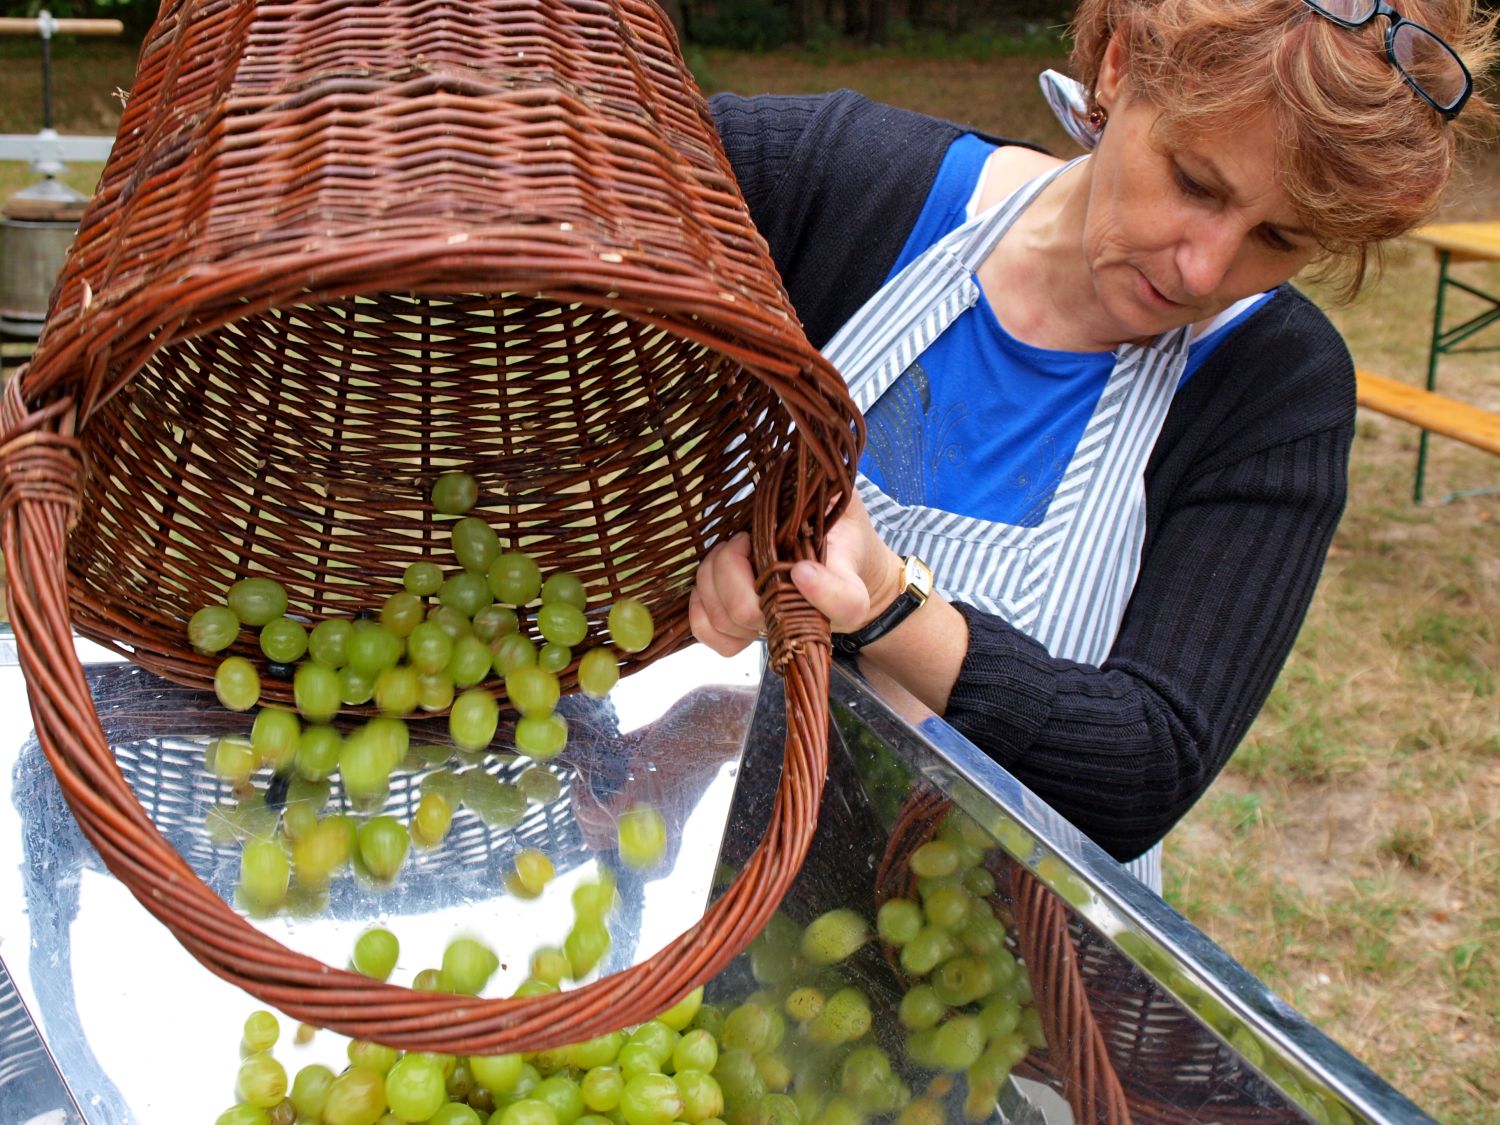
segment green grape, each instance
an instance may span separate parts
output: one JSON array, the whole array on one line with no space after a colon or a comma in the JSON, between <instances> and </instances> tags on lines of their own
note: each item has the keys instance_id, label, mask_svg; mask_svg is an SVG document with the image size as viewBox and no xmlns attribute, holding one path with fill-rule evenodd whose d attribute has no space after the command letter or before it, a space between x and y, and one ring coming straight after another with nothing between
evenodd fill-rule
<instances>
[{"instance_id":1,"label":"green grape","mask_svg":"<svg viewBox=\"0 0 1500 1125\"><path fill-rule=\"evenodd\" d=\"M290 864L286 853L280 842L273 840L256 840L246 844L241 857L241 870L239 886L246 905L256 913L274 913L286 899L290 877Z\"/></svg>"},{"instance_id":2,"label":"green grape","mask_svg":"<svg viewBox=\"0 0 1500 1125\"><path fill-rule=\"evenodd\" d=\"M226 606L218 605L202 608L193 614L189 621L187 630L189 641L194 650L203 654L211 654L224 650L237 639L240 631L240 622L233 610Z\"/></svg>"},{"instance_id":3,"label":"green grape","mask_svg":"<svg viewBox=\"0 0 1500 1125\"><path fill-rule=\"evenodd\" d=\"M536 598L542 587L540 569L530 556L519 552L508 552L498 556L490 566L487 576L488 584L496 600L512 606L524 606Z\"/></svg>"},{"instance_id":4,"label":"green grape","mask_svg":"<svg viewBox=\"0 0 1500 1125\"><path fill-rule=\"evenodd\" d=\"M205 754L205 766L215 776L232 783L246 780L253 774L258 765L258 756L248 740L232 736L224 736L208 744Z\"/></svg>"},{"instance_id":5,"label":"green grape","mask_svg":"<svg viewBox=\"0 0 1500 1125\"><path fill-rule=\"evenodd\" d=\"M618 848L621 862L633 870L646 871L656 866L665 856L667 845L667 832L665 820L661 813L649 805L638 803L633 805L620 817L617 828Z\"/></svg>"},{"instance_id":6,"label":"green grape","mask_svg":"<svg viewBox=\"0 0 1500 1125\"><path fill-rule=\"evenodd\" d=\"M702 1029L690 1029L683 1033L673 1049L672 1060L674 1072L694 1070L710 1074L716 1065L719 1053L719 1045L714 1036Z\"/></svg>"},{"instance_id":7,"label":"green grape","mask_svg":"<svg viewBox=\"0 0 1500 1125\"><path fill-rule=\"evenodd\" d=\"M281 616L270 621L260 630L259 643L261 650L268 660L277 663L289 664L301 659L307 650L308 640L307 630L301 622L285 616Z\"/></svg>"},{"instance_id":8,"label":"green grape","mask_svg":"<svg viewBox=\"0 0 1500 1125\"><path fill-rule=\"evenodd\" d=\"M872 1103L879 1103L893 1077L889 1058L884 1050L875 1045L866 1045L853 1049L845 1059L840 1071L839 1080L840 1089L863 1109L872 1108Z\"/></svg>"},{"instance_id":9,"label":"green grape","mask_svg":"<svg viewBox=\"0 0 1500 1125\"><path fill-rule=\"evenodd\" d=\"M787 996L784 1002L784 1009L787 1015L800 1023L804 1023L816 1017L823 1009L826 999L824 993L816 987L806 986L792 990Z\"/></svg>"},{"instance_id":10,"label":"green grape","mask_svg":"<svg viewBox=\"0 0 1500 1125\"><path fill-rule=\"evenodd\" d=\"M947 1117L944 1109L936 1097L925 1096L909 1103L900 1113L896 1125L947 1125Z\"/></svg>"},{"instance_id":11,"label":"green grape","mask_svg":"<svg viewBox=\"0 0 1500 1125\"><path fill-rule=\"evenodd\" d=\"M544 852L536 849L524 849L515 858L515 873L521 885L533 896L538 895L553 878L555 871L552 861Z\"/></svg>"},{"instance_id":12,"label":"green grape","mask_svg":"<svg viewBox=\"0 0 1500 1125\"><path fill-rule=\"evenodd\" d=\"M662 1062L648 1043L626 1043L621 1049L618 1060L622 1075L627 1083L634 1078L641 1075L661 1073L662 1069Z\"/></svg>"},{"instance_id":13,"label":"green grape","mask_svg":"<svg viewBox=\"0 0 1500 1125\"><path fill-rule=\"evenodd\" d=\"M446 667L453 654L455 643L441 624L434 621L423 621L414 626L407 638L407 659L417 671L427 673L438 672Z\"/></svg>"},{"instance_id":14,"label":"green grape","mask_svg":"<svg viewBox=\"0 0 1500 1125\"><path fill-rule=\"evenodd\" d=\"M682 1108L679 1114L679 1119L693 1125L721 1115L725 1107L724 1095L717 1081L709 1074L698 1070L686 1069L675 1072L673 1079L682 1101Z\"/></svg>"},{"instance_id":15,"label":"green grape","mask_svg":"<svg viewBox=\"0 0 1500 1125\"><path fill-rule=\"evenodd\" d=\"M524 1061L520 1054L506 1054L485 1056L470 1056L467 1061L470 1072L477 1083L497 1096L507 1094L516 1088L522 1076Z\"/></svg>"},{"instance_id":16,"label":"green grape","mask_svg":"<svg viewBox=\"0 0 1500 1125\"><path fill-rule=\"evenodd\" d=\"M307 652L313 661L336 670L347 664L350 642L354 632L353 623L343 618L329 618L314 625L308 636Z\"/></svg>"},{"instance_id":17,"label":"green grape","mask_svg":"<svg viewBox=\"0 0 1500 1125\"><path fill-rule=\"evenodd\" d=\"M234 612L241 623L254 627L263 626L286 612L288 600L285 590L277 581L262 577L251 577L236 582L227 590L226 600L229 608Z\"/></svg>"},{"instance_id":18,"label":"green grape","mask_svg":"<svg viewBox=\"0 0 1500 1125\"><path fill-rule=\"evenodd\" d=\"M539 667L551 673L559 673L566 669L572 660L572 649L567 646L546 642L538 652L537 662Z\"/></svg>"},{"instance_id":19,"label":"green grape","mask_svg":"<svg viewBox=\"0 0 1500 1125\"><path fill-rule=\"evenodd\" d=\"M560 989L556 986L540 980L528 979L520 985L512 995L520 998L557 993ZM534 1059L541 1056L533 1056Z\"/></svg>"},{"instance_id":20,"label":"green grape","mask_svg":"<svg viewBox=\"0 0 1500 1125\"><path fill-rule=\"evenodd\" d=\"M376 677L374 688L374 701L382 716L402 717L416 710L419 697L418 671L410 665L399 664L381 671Z\"/></svg>"},{"instance_id":21,"label":"green grape","mask_svg":"<svg viewBox=\"0 0 1500 1125\"><path fill-rule=\"evenodd\" d=\"M341 822L331 818L319 822L306 831L298 835L293 845L292 866L299 885L312 889L327 887L333 874L347 863L350 852L348 828Z\"/></svg>"},{"instance_id":22,"label":"green grape","mask_svg":"<svg viewBox=\"0 0 1500 1125\"><path fill-rule=\"evenodd\" d=\"M815 1042L826 1046L852 1042L868 1032L873 1020L868 998L860 990L851 987L838 990L828 997L822 1012L807 1025L808 1036Z\"/></svg>"},{"instance_id":23,"label":"green grape","mask_svg":"<svg viewBox=\"0 0 1500 1125\"><path fill-rule=\"evenodd\" d=\"M640 1025L629 1037L626 1043L638 1043L646 1045L652 1052L660 1065L670 1059L680 1036L677 1032L658 1020L652 1020Z\"/></svg>"},{"instance_id":24,"label":"green grape","mask_svg":"<svg viewBox=\"0 0 1500 1125\"><path fill-rule=\"evenodd\" d=\"M347 1056L352 1065L366 1067L382 1075L387 1074L401 1056L401 1052L397 1049L370 1041L360 1040L351 1040L347 1048Z\"/></svg>"},{"instance_id":25,"label":"green grape","mask_svg":"<svg viewBox=\"0 0 1500 1125\"><path fill-rule=\"evenodd\" d=\"M445 949L442 960L442 972L445 985L450 992L471 995L479 995L499 966L499 958L490 948L475 938L461 936L452 940Z\"/></svg>"},{"instance_id":26,"label":"green grape","mask_svg":"<svg viewBox=\"0 0 1500 1125\"><path fill-rule=\"evenodd\" d=\"M766 1093L764 1080L755 1065L753 1057L745 1051L727 1050L720 1053L719 1060L712 1073L719 1084L727 1104L751 1106L757 1104Z\"/></svg>"},{"instance_id":27,"label":"green grape","mask_svg":"<svg viewBox=\"0 0 1500 1125\"><path fill-rule=\"evenodd\" d=\"M578 1083L571 1078L560 1074L555 1074L540 1081L530 1092L530 1097L543 1102L551 1107L560 1125L572 1125L584 1112L586 1107Z\"/></svg>"},{"instance_id":28,"label":"green grape","mask_svg":"<svg viewBox=\"0 0 1500 1125\"><path fill-rule=\"evenodd\" d=\"M353 800L365 804L375 798L383 798L390 789L390 753L368 733L368 727L361 727L344 739L344 749L339 756L339 774L344 780L344 788Z\"/></svg>"},{"instance_id":29,"label":"green grape","mask_svg":"<svg viewBox=\"0 0 1500 1125\"><path fill-rule=\"evenodd\" d=\"M487 576L489 570L500 554L500 544L495 532L483 518L470 516L459 520L452 526L451 535L454 552L464 570L478 577L486 584L487 602L494 596L489 591Z\"/></svg>"},{"instance_id":30,"label":"green grape","mask_svg":"<svg viewBox=\"0 0 1500 1125\"><path fill-rule=\"evenodd\" d=\"M280 1103L286 1095L288 1082L283 1065L268 1054L258 1053L247 1057L240 1066L237 1078L237 1095L243 1102L266 1109L270 1109Z\"/></svg>"},{"instance_id":31,"label":"green grape","mask_svg":"<svg viewBox=\"0 0 1500 1125\"><path fill-rule=\"evenodd\" d=\"M616 906L616 883L612 872L606 868L601 870L596 880L582 883L575 887L571 897L576 921L602 923Z\"/></svg>"},{"instance_id":32,"label":"green grape","mask_svg":"<svg viewBox=\"0 0 1500 1125\"><path fill-rule=\"evenodd\" d=\"M437 512L447 515L461 515L473 508L478 499L479 490L477 480L467 472L451 471L439 475L434 482L431 491L431 502Z\"/></svg>"},{"instance_id":33,"label":"green grape","mask_svg":"<svg viewBox=\"0 0 1500 1125\"><path fill-rule=\"evenodd\" d=\"M569 972L570 967L565 954L559 947L543 946L533 951L530 960L530 977L555 985L560 985Z\"/></svg>"},{"instance_id":34,"label":"green grape","mask_svg":"<svg viewBox=\"0 0 1500 1125\"><path fill-rule=\"evenodd\" d=\"M656 1017L657 1021L676 1031L682 1032L690 1026L701 1009L703 1001L703 987L699 986L686 994L678 1001ZM614 882L611 873L608 882L612 906ZM577 911L577 896L575 891L574 904ZM700 1069L713 1069L709 1066Z\"/></svg>"},{"instance_id":35,"label":"green grape","mask_svg":"<svg viewBox=\"0 0 1500 1125\"><path fill-rule=\"evenodd\" d=\"M602 923L579 920L571 927L565 939L563 948L571 966L571 975L574 980L581 980L593 970L608 951L611 941L608 929Z\"/></svg>"},{"instance_id":36,"label":"green grape","mask_svg":"<svg viewBox=\"0 0 1500 1125\"><path fill-rule=\"evenodd\" d=\"M556 675L536 665L521 665L505 675L506 694L522 715L550 714L556 706L560 697L560 685Z\"/></svg>"},{"instance_id":37,"label":"green grape","mask_svg":"<svg viewBox=\"0 0 1500 1125\"><path fill-rule=\"evenodd\" d=\"M446 1078L441 1063L423 1054L408 1054L395 1063L385 1079L385 1095L391 1114L403 1122L426 1122L447 1102Z\"/></svg>"},{"instance_id":38,"label":"green grape","mask_svg":"<svg viewBox=\"0 0 1500 1125\"><path fill-rule=\"evenodd\" d=\"M568 729L566 721L563 717L554 713L525 715L516 724L514 740L517 751L539 761L547 761L559 754L566 744Z\"/></svg>"},{"instance_id":39,"label":"green grape","mask_svg":"<svg viewBox=\"0 0 1500 1125\"><path fill-rule=\"evenodd\" d=\"M366 868L375 879L384 882L394 880L404 864L410 845L410 838L407 828L399 820L389 816L375 816L360 827L358 837L359 855Z\"/></svg>"},{"instance_id":40,"label":"green grape","mask_svg":"<svg viewBox=\"0 0 1500 1125\"><path fill-rule=\"evenodd\" d=\"M483 607L473 618L472 629L475 636L487 644L503 636L519 631L520 625L516 610L505 605L492 603Z\"/></svg>"},{"instance_id":41,"label":"green grape","mask_svg":"<svg viewBox=\"0 0 1500 1125\"><path fill-rule=\"evenodd\" d=\"M421 599L413 593L403 590L388 596L382 604L379 614L379 623L397 637L405 639L417 625L424 620L426 608Z\"/></svg>"},{"instance_id":42,"label":"green grape","mask_svg":"<svg viewBox=\"0 0 1500 1125\"><path fill-rule=\"evenodd\" d=\"M512 827L523 818L526 807L526 799L519 789L480 769L466 770L460 777L463 803L489 825L499 828Z\"/></svg>"},{"instance_id":43,"label":"green grape","mask_svg":"<svg viewBox=\"0 0 1500 1125\"><path fill-rule=\"evenodd\" d=\"M898 1018L905 1027L914 1030L922 1030L936 1026L947 1010L947 1005L939 999L934 989L929 984L919 984L910 988L902 995L898 1010Z\"/></svg>"},{"instance_id":44,"label":"green grape","mask_svg":"<svg viewBox=\"0 0 1500 1125\"><path fill-rule=\"evenodd\" d=\"M580 1090L585 1107L595 1113L605 1113L618 1107L625 1083L618 1067L601 1065L589 1069L581 1081Z\"/></svg>"},{"instance_id":45,"label":"green grape","mask_svg":"<svg viewBox=\"0 0 1500 1125\"><path fill-rule=\"evenodd\" d=\"M358 672L373 679L382 671L398 663L404 648L402 640L382 624L368 619L362 619L354 623L353 632L348 643L348 664Z\"/></svg>"},{"instance_id":46,"label":"green grape","mask_svg":"<svg viewBox=\"0 0 1500 1125\"><path fill-rule=\"evenodd\" d=\"M442 992L447 990L440 969L428 968L418 972L413 979L412 990L422 992Z\"/></svg>"},{"instance_id":47,"label":"green grape","mask_svg":"<svg viewBox=\"0 0 1500 1125\"><path fill-rule=\"evenodd\" d=\"M899 961L902 968L909 976L924 976L944 960L957 952L958 947L954 938L944 930L933 926L925 926L901 948Z\"/></svg>"},{"instance_id":48,"label":"green grape","mask_svg":"<svg viewBox=\"0 0 1500 1125\"><path fill-rule=\"evenodd\" d=\"M536 663L537 659L537 647L530 638L519 633L502 636L494 645L493 667L495 672L503 676L518 667Z\"/></svg>"},{"instance_id":49,"label":"green grape","mask_svg":"<svg viewBox=\"0 0 1500 1125\"><path fill-rule=\"evenodd\" d=\"M260 762L271 766L275 772L285 772L292 766L300 743L301 725L297 717L288 711L273 707L265 707L258 712L252 726L250 743Z\"/></svg>"},{"instance_id":50,"label":"green grape","mask_svg":"<svg viewBox=\"0 0 1500 1125\"><path fill-rule=\"evenodd\" d=\"M731 1010L726 1018L722 1032L719 1038L722 1048L728 1050L743 1050L756 1055L770 1046L771 1018L767 1009L756 1003L744 1003Z\"/></svg>"},{"instance_id":51,"label":"green grape","mask_svg":"<svg viewBox=\"0 0 1500 1125\"><path fill-rule=\"evenodd\" d=\"M279 1038L280 1026L277 1017L271 1012L264 1010L256 1010L247 1017L243 1025L241 1049L243 1055L247 1056L271 1050Z\"/></svg>"},{"instance_id":52,"label":"green grape","mask_svg":"<svg viewBox=\"0 0 1500 1125\"><path fill-rule=\"evenodd\" d=\"M496 700L487 692L479 688L471 688L456 697L449 718L449 730L453 743L460 749L481 750L490 745L498 728L499 710Z\"/></svg>"},{"instance_id":53,"label":"green grape","mask_svg":"<svg viewBox=\"0 0 1500 1125\"><path fill-rule=\"evenodd\" d=\"M923 899L923 911L929 924L945 930L951 931L962 928L975 912L976 900L960 885L937 887Z\"/></svg>"},{"instance_id":54,"label":"green grape","mask_svg":"<svg viewBox=\"0 0 1500 1125\"><path fill-rule=\"evenodd\" d=\"M445 672L418 675L417 704L421 711L429 713L442 712L450 707L456 695L454 680Z\"/></svg>"},{"instance_id":55,"label":"green grape","mask_svg":"<svg viewBox=\"0 0 1500 1125\"><path fill-rule=\"evenodd\" d=\"M640 652L649 646L654 634L654 623L649 609L640 601L630 596L616 601L609 611L607 621L610 637L614 644L623 651L629 653Z\"/></svg>"},{"instance_id":56,"label":"green grape","mask_svg":"<svg viewBox=\"0 0 1500 1125\"><path fill-rule=\"evenodd\" d=\"M1001 947L983 955L990 969L997 988L1004 986L1015 989L1017 1000L1025 999L1023 992L1029 993L1029 989L1024 988L1024 978L1019 964L1014 956L1008 949Z\"/></svg>"},{"instance_id":57,"label":"green grape","mask_svg":"<svg viewBox=\"0 0 1500 1125\"><path fill-rule=\"evenodd\" d=\"M966 950L977 955L986 955L1004 947L1006 933L1004 925L989 910L975 910L970 918L958 932L957 936Z\"/></svg>"},{"instance_id":58,"label":"green grape","mask_svg":"<svg viewBox=\"0 0 1500 1125\"><path fill-rule=\"evenodd\" d=\"M987 870L981 867L972 867L964 873L962 880L962 886L978 899L989 899L996 891L996 882L994 876Z\"/></svg>"},{"instance_id":59,"label":"green grape","mask_svg":"<svg viewBox=\"0 0 1500 1125\"><path fill-rule=\"evenodd\" d=\"M374 1125L386 1107L384 1074L367 1066L354 1065L336 1077L330 1086L323 1110L322 1125Z\"/></svg>"},{"instance_id":60,"label":"green grape","mask_svg":"<svg viewBox=\"0 0 1500 1125\"><path fill-rule=\"evenodd\" d=\"M980 1009L978 1016L987 1039L993 1041L1010 1034L1017 1029L1021 1012L1018 1002L1010 995L1001 995L986 1000Z\"/></svg>"},{"instance_id":61,"label":"green grape","mask_svg":"<svg viewBox=\"0 0 1500 1125\"><path fill-rule=\"evenodd\" d=\"M403 572L403 589L409 594L419 598L424 598L437 593L441 586L444 577L441 567L430 561L419 561L408 565Z\"/></svg>"},{"instance_id":62,"label":"green grape","mask_svg":"<svg viewBox=\"0 0 1500 1125\"><path fill-rule=\"evenodd\" d=\"M985 1039L982 1026L976 1017L960 1015L951 1018L932 1030L932 1064L935 1068L954 1073L965 1070L976 1062L985 1046Z\"/></svg>"},{"instance_id":63,"label":"green grape","mask_svg":"<svg viewBox=\"0 0 1500 1125\"><path fill-rule=\"evenodd\" d=\"M530 802L545 805L557 800L561 795L561 781L545 765L533 765L524 770L516 781L516 785ZM613 882L610 887L613 894Z\"/></svg>"},{"instance_id":64,"label":"green grape","mask_svg":"<svg viewBox=\"0 0 1500 1125\"><path fill-rule=\"evenodd\" d=\"M681 1118L685 1100L675 1084L669 1076L648 1073L635 1076L627 1081L621 1097L620 1111L628 1125L670 1125Z\"/></svg>"},{"instance_id":65,"label":"green grape","mask_svg":"<svg viewBox=\"0 0 1500 1125\"><path fill-rule=\"evenodd\" d=\"M491 602L492 596L483 578L467 570L446 579L440 590L439 598L443 607L454 609L469 619Z\"/></svg>"},{"instance_id":66,"label":"green grape","mask_svg":"<svg viewBox=\"0 0 1500 1125\"><path fill-rule=\"evenodd\" d=\"M363 975L379 981L387 981L399 958L399 941L393 933L386 928L376 927L365 931L356 940L353 950L351 962L354 969Z\"/></svg>"},{"instance_id":67,"label":"green grape","mask_svg":"<svg viewBox=\"0 0 1500 1125\"><path fill-rule=\"evenodd\" d=\"M342 703L351 706L358 706L369 702L373 696L374 686L374 677L365 675L348 666L337 670L340 698Z\"/></svg>"},{"instance_id":68,"label":"green grape","mask_svg":"<svg viewBox=\"0 0 1500 1125\"><path fill-rule=\"evenodd\" d=\"M1034 1007L1027 1007L1021 1013L1018 1023L1017 1030L1028 1046L1040 1049L1046 1047L1045 1034L1040 1019L1040 1015Z\"/></svg>"},{"instance_id":69,"label":"green grape","mask_svg":"<svg viewBox=\"0 0 1500 1125\"><path fill-rule=\"evenodd\" d=\"M606 1068L615 1062L619 1052L626 1040L622 1030L603 1034L595 1038L571 1045L566 1049L567 1061L573 1067L585 1071L597 1068ZM570 966L565 971L564 976L570 971Z\"/></svg>"},{"instance_id":70,"label":"green grape","mask_svg":"<svg viewBox=\"0 0 1500 1125\"><path fill-rule=\"evenodd\" d=\"M222 661L216 670L214 683L216 695L222 705L232 711L247 711L260 700L260 677L254 666L244 657L232 656Z\"/></svg>"},{"instance_id":71,"label":"green grape","mask_svg":"<svg viewBox=\"0 0 1500 1125\"><path fill-rule=\"evenodd\" d=\"M876 918L877 931L882 940L891 945L901 947L911 940L922 927L923 917L921 909L917 904L905 899L893 898L881 905Z\"/></svg>"},{"instance_id":72,"label":"green grape","mask_svg":"<svg viewBox=\"0 0 1500 1125\"><path fill-rule=\"evenodd\" d=\"M542 585L540 592L542 603L559 603L571 605L581 611L586 608L586 594L583 582L572 572L558 571L549 576Z\"/></svg>"},{"instance_id":73,"label":"green grape","mask_svg":"<svg viewBox=\"0 0 1500 1125\"><path fill-rule=\"evenodd\" d=\"M322 1064L310 1064L299 1069L293 1081L289 1094L290 1099L299 1119L320 1120L334 1079L333 1070Z\"/></svg>"},{"instance_id":74,"label":"green grape","mask_svg":"<svg viewBox=\"0 0 1500 1125\"><path fill-rule=\"evenodd\" d=\"M411 819L411 834L413 841L419 848L430 849L439 845L447 835L453 816L453 809L445 797L435 792L429 792L422 795Z\"/></svg>"},{"instance_id":75,"label":"green grape","mask_svg":"<svg viewBox=\"0 0 1500 1125\"><path fill-rule=\"evenodd\" d=\"M219 1115L214 1125L272 1125L271 1118L265 1109L245 1103L240 1103Z\"/></svg>"},{"instance_id":76,"label":"green grape","mask_svg":"<svg viewBox=\"0 0 1500 1125\"><path fill-rule=\"evenodd\" d=\"M965 955L951 958L938 966L931 976L931 985L938 998L951 1007L961 1007L989 994L993 986L993 977L985 961L972 955Z\"/></svg>"},{"instance_id":77,"label":"green grape","mask_svg":"<svg viewBox=\"0 0 1500 1125\"><path fill-rule=\"evenodd\" d=\"M426 1125L486 1125L477 1110L461 1102L451 1102L444 1106L427 1121Z\"/></svg>"},{"instance_id":78,"label":"green grape","mask_svg":"<svg viewBox=\"0 0 1500 1125\"><path fill-rule=\"evenodd\" d=\"M321 664L304 662L296 670L293 685L294 701L297 709L305 719L313 723L326 723L336 716L342 702L343 690L341 682L341 674Z\"/></svg>"},{"instance_id":79,"label":"green grape","mask_svg":"<svg viewBox=\"0 0 1500 1125\"><path fill-rule=\"evenodd\" d=\"M836 964L846 959L869 940L869 930L863 918L851 909L835 908L814 919L803 932L800 943L800 953L812 965L825 966Z\"/></svg>"},{"instance_id":80,"label":"green grape","mask_svg":"<svg viewBox=\"0 0 1500 1125\"><path fill-rule=\"evenodd\" d=\"M559 1125L554 1111L546 1103L528 1096L512 1102L505 1106L491 1121L500 1125Z\"/></svg>"},{"instance_id":81,"label":"green grape","mask_svg":"<svg viewBox=\"0 0 1500 1125\"><path fill-rule=\"evenodd\" d=\"M473 632L470 617L455 607L440 604L429 609L427 619L443 628L454 641Z\"/></svg>"},{"instance_id":82,"label":"green grape","mask_svg":"<svg viewBox=\"0 0 1500 1125\"><path fill-rule=\"evenodd\" d=\"M471 687L483 681L490 673L492 666L492 655L487 644L477 636L469 635L460 638L452 643L452 653L444 671L454 687L461 690Z\"/></svg>"},{"instance_id":83,"label":"green grape","mask_svg":"<svg viewBox=\"0 0 1500 1125\"><path fill-rule=\"evenodd\" d=\"M914 851L909 861L910 868L915 875L926 878L940 878L954 874L959 868L959 857L956 849L949 843L939 838L927 842Z\"/></svg>"},{"instance_id":84,"label":"green grape","mask_svg":"<svg viewBox=\"0 0 1500 1125\"><path fill-rule=\"evenodd\" d=\"M614 654L604 647L596 647L587 651L580 660L577 674L579 687L587 695L593 698L601 699L608 695L619 680L619 666Z\"/></svg>"},{"instance_id":85,"label":"green grape","mask_svg":"<svg viewBox=\"0 0 1500 1125\"><path fill-rule=\"evenodd\" d=\"M582 610L567 602L544 602L536 614L537 628L546 641L559 645L576 646L587 636L588 622Z\"/></svg>"},{"instance_id":86,"label":"green grape","mask_svg":"<svg viewBox=\"0 0 1500 1125\"><path fill-rule=\"evenodd\" d=\"M329 777L337 769L339 756L342 746L342 739L337 730L329 725L311 725L301 731L296 748L294 762L298 775L309 781L320 781Z\"/></svg>"}]
</instances>

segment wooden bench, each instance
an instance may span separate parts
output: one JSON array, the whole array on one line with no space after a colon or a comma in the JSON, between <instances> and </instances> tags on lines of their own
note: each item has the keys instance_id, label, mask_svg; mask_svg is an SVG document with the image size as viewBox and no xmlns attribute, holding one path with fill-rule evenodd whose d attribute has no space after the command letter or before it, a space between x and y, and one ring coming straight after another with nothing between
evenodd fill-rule
<instances>
[{"instance_id":1,"label":"wooden bench","mask_svg":"<svg viewBox=\"0 0 1500 1125\"><path fill-rule=\"evenodd\" d=\"M1413 424L1426 431L1461 441L1500 456L1500 414L1438 393L1362 370L1356 370L1358 405Z\"/></svg>"}]
</instances>

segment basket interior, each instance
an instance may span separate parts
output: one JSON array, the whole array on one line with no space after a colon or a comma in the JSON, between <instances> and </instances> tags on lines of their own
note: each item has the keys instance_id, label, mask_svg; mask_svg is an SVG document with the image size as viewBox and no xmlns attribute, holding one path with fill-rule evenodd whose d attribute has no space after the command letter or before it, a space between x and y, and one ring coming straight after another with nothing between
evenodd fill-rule
<instances>
[{"instance_id":1,"label":"basket interior","mask_svg":"<svg viewBox=\"0 0 1500 1125\"><path fill-rule=\"evenodd\" d=\"M139 662L179 679L208 681L217 658L196 658L186 644L185 619L244 575L268 574L288 587L292 612L316 619L378 607L412 561L429 558L455 573L449 518L435 513L427 498L438 474L462 468L480 481L478 508L508 549L526 549L546 571L566 567L584 580L596 618L620 595L639 596L653 608L660 636L682 632L694 567L709 545L747 524L753 471L792 451L792 424L773 392L737 361L648 317L538 297L377 293L254 313L163 347L83 429L87 477L80 520L70 539L70 582L75 621L83 632L130 646Z\"/></svg>"}]
</instances>

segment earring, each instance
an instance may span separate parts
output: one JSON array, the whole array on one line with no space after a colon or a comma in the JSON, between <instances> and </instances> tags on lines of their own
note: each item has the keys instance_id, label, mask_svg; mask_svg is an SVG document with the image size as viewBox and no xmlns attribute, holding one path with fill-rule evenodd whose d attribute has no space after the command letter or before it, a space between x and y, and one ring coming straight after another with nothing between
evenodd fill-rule
<instances>
[{"instance_id":1,"label":"earring","mask_svg":"<svg viewBox=\"0 0 1500 1125\"><path fill-rule=\"evenodd\" d=\"M1091 128L1096 132L1102 132L1108 120L1108 115L1107 111L1096 103L1090 110L1088 114L1088 121Z\"/></svg>"}]
</instances>

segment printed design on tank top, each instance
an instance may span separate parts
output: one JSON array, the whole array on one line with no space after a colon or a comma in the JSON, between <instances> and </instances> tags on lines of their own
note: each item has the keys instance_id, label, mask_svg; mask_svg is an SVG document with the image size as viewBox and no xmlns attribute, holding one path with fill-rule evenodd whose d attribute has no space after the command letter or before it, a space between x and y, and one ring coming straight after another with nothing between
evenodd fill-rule
<instances>
[{"instance_id":1,"label":"printed design on tank top","mask_svg":"<svg viewBox=\"0 0 1500 1125\"><path fill-rule=\"evenodd\" d=\"M914 361L865 413L868 436L867 454L884 479L886 492L902 504L931 504L931 485L941 476L944 465L962 465L966 460L966 451L947 437L967 415L966 403L953 403L934 417L931 382L920 361Z\"/></svg>"}]
</instances>

